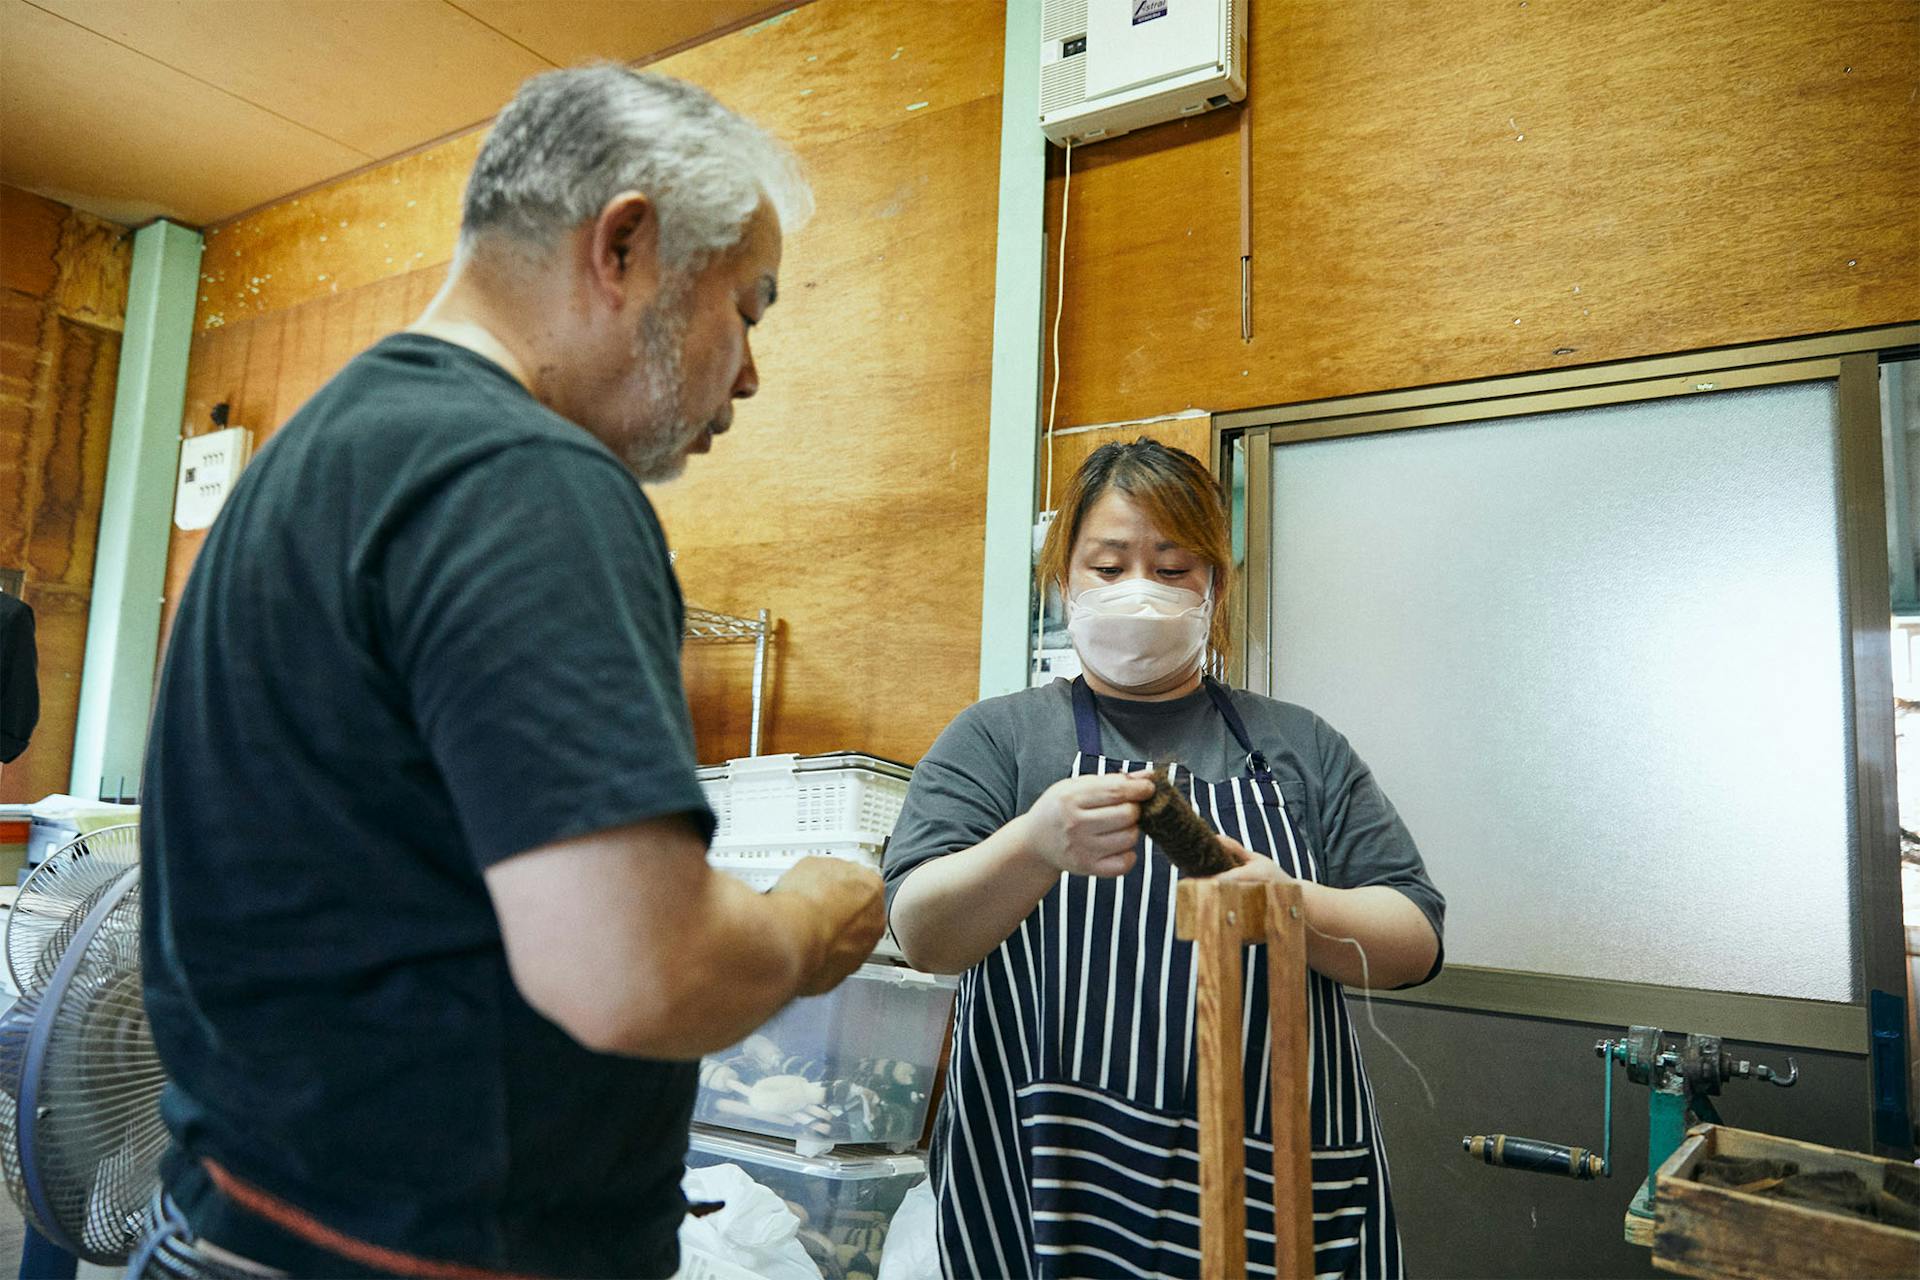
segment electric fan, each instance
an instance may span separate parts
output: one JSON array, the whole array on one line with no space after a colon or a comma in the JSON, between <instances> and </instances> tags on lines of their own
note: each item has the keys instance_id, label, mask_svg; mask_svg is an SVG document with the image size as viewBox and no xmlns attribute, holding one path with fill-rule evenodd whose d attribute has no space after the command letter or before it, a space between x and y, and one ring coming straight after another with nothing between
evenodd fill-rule
<instances>
[{"instance_id":1,"label":"electric fan","mask_svg":"<svg viewBox=\"0 0 1920 1280\"><path fill-rule=\"evenodd\" d=\"M45 859L25 880L8 917L5 933L6 964L18 992L25 994L41 990L89 909L127 869L139 864L138 824L111 826L76 838Z\"/></svg>"},{"instance_id":2,"label":"electric fan","mask_svg":"<svg viewBox=\"0 0 1920 1280\"><path fill-rule=\"evenodd\" d=\"M59 947L41 988L29 991L0 1018L0 1172L14 1201L52 1243L77 1256L106 1266L125 1262L136 1240L142 1214L159 1186L158 1163L169 1139L157 1107L166 1078L152 1041L142 1000L139 871L136 864L95 892L75 923L48 934L47 949Z\"/></svg>"}]
</instances>

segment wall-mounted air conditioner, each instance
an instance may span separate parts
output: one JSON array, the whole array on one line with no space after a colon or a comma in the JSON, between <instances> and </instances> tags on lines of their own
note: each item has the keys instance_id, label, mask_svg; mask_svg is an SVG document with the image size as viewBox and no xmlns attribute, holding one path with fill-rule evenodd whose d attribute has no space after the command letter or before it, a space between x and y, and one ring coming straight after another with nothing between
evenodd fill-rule
<instances>
[{"instance_id":1,"label":"wall-mounted air conditioner","mask_svg":"<svg viewBox=\"0 0 1920 1280\"><path fill-rule=\"evenodd\" d=\"M1246 0L1041 0L1040 123L1044 134L1056 144L1079 144L1113 137L1156 123L1206 111L1246 97Z\"/></svg>"}]
</instances>

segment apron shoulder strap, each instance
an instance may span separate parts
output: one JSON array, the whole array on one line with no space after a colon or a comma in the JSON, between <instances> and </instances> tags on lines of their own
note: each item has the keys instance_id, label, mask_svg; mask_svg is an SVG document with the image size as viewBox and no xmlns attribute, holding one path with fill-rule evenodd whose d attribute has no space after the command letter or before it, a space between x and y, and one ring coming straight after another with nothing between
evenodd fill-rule
<instances>
[{"instance_id":1,"label":"apron shoulder strap","mask_svg":"<svg viewBox=\"0 0 1920 1280\"><path fill-rule=\"evenodd\" d=\"M1093 692L1082 676L1076 676L1071 687L1077 739L1079 751L1083 756L1098 757L1103 753L1102 740L1096 704Z\"/></svg>"},{"instance_id":2,"label":"apron shoulder strap","mask_svg":"<svg viewBox=\"0 0 1920 1280\"><path fill-rule=\"evenodd\" d=\"M1254 748L1241 716L1234 706L1225 685L1209 676L1203 682L1209 696L1242 750L1246 752L1251 773L1259 781L1271 780L1272 773L1265 755ZM1083 677L1076 677L1071 686L1078 749L1083 756L1100 757L1104 752L1095 695Z\"/></svg>"},{"instance_id":3,"label":"apron shoulder strap","mask_svg":"<svg viewBox=\"0 0 1920 1280\"><path fill-rule=\"evenodd\" d=\"M1233 703L1228 690L1220 681L1208 676L1203 678L1204 687L1238 744L1247 755L1250 771L1257 780L1265 781L1273 777L1265 755L1254 748L1242 718Z\"/></svg>"}]
</instances>

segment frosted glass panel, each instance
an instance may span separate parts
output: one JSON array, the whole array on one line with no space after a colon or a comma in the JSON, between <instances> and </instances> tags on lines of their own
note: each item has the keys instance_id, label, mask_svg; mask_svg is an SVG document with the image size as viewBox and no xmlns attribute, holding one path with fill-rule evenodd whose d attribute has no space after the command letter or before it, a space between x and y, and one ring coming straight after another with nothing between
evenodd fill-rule
<instances>
[{"instance_id":1,"label":"frosted glass panel","mask_svg":"<svg viewBox=\"0 0 1920 1280\"><path fill-rule=\"evenodd\" d=\"M1666 399L1547 415L1279 446L1273 450L1274 690L1319 712L1352 740L1408 821L1449 904L1447 949L1451 962L1620 980L1841 1001L1853 999L1855 886L1834 439L1836 388L1823 382Z\"/></svg>"}]
</instances>

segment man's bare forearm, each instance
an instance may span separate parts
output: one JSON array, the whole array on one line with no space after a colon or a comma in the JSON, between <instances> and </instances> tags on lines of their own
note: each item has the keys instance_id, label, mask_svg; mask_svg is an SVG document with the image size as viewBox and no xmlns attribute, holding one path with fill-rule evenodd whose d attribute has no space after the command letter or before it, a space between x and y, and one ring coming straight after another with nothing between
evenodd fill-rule
<instances>
[{"instance_id":1,"label":"man's bare forearm","mask_svg":"<svg viewBox=\"0 0 1920 1280\"><path fill-rule=\"evenodd\" d=\"M734 1043L777 1012L812 976L828 944L830 928L811 899L800 894L760 893L706 865L704 844L689 823L651 822L556 844L498 864L486 873L515 980L527 1000L583 1044L598 1051L656 1058L693 1058Z\"/></svg>"},{"instance_id":2,"label":"man's bare forearm","mask_svg":"<svg viewBox=\"0 0 1920 1280\"><path fill-rule=\"evenodd\" d=\"M798 994L806 977L817 967L825 947L821 929L807 902L792 895L759 894L731 876L714 872L705 902L697 913L689 913L675 956L662 958L658 965L665 974L666 999L637 999L639 1015L613 1051L654 1058L696 1058L735 1044L763 1025Z\"/></svg>"}]
</instances>

